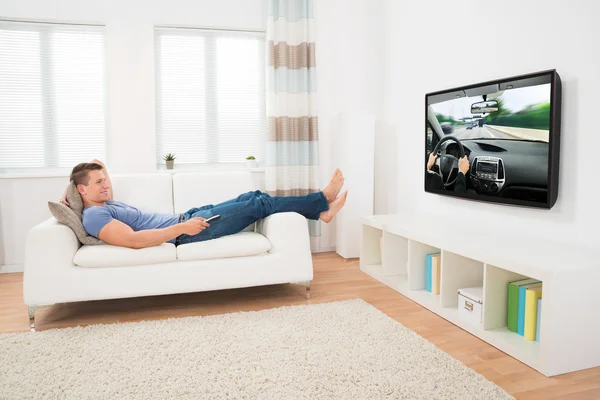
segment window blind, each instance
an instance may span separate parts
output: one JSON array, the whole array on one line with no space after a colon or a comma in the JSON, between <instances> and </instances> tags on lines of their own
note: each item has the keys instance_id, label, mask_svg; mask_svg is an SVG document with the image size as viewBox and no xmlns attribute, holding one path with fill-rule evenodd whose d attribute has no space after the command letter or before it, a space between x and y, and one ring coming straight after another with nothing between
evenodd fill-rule
<instances>
[{"instance_id":1,"label":"window blind","mask_svg":"<svg viewBox=\"0 0 600 400\"><path fill-rule=\"evenodd\" d=\"M156 77L156 100L157 164L164 164L163 157L166 153L176 153L176 164L203 164L208 165L243 163L248 155L253 155L260 162L264 157L266 142L266 124L265 35L261 32L230 31L180 28L155 28Z\"/></svg>"},{"instance_id":2,"label":"window blind","mask_svg":"<svg viewBox=\"0 0 600 400\"><path fill-rule=\"evenodd\" d=\"M24 22L0 21L0 172L15 172L42 170L52 168L71 168L77 163L95 158L105 159L105 93L104 28L100 26L55 24Z\"/></svg>"}]
</instances>

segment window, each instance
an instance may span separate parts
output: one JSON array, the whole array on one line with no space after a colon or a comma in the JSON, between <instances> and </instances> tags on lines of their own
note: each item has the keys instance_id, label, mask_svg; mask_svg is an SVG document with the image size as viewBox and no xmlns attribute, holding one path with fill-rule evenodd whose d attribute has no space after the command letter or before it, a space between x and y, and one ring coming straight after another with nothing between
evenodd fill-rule
<instances>
[{"instance_id":1,"label":"window","mask_svg":"<svg viewBox=\"0 0 600 400\"><path fill-rule=\"evenodd\" d=\"M104 29L99 26L32 23L0 21L0 172L19 172L72 167L79 162L105 157L105 84L104 61Z\"/></svg>"},{"instance_id":2,"label":"window","mask_svg":"<svg viewBox=\"0 0 600 400\"><path fill-rule=\"evenodd\" d=\"M176 164L201 164L210 165L243 163L248 155L253 155L260 162L264 157L266 141L265 33L252 32L173 28L155 28L156 47L157 159L158 164L164 164L162 157L167 153L176 153Z\"/></svg>"}]
</instances>

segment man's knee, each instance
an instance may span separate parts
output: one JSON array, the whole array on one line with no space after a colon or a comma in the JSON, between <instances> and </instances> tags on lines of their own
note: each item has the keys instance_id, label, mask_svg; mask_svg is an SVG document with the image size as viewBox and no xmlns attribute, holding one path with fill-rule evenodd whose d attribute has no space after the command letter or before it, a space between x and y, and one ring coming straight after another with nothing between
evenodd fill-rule
<instances>
[{"instance_id":1,"label":"man's knee","mask_svg":"<svg viewBox=\"0 0 600 400\"><path fill-rule=\"evenodd\" d=\"M256 191L261 197L265 198L269 198L271 197L268 193L263 191L258 190Z\"/></svg>"},{"instance_id":2,"label":"man's knee","mask_svg":"<svg viewBox=\"0 0 600 400\"><path fill-rule=\"evenodd\" d=\"M248 192L252 197L261 198L266 198L270 197L267 193L263 192L260 190L256 190L254 191Z\"/></svg>"}]
</instances>

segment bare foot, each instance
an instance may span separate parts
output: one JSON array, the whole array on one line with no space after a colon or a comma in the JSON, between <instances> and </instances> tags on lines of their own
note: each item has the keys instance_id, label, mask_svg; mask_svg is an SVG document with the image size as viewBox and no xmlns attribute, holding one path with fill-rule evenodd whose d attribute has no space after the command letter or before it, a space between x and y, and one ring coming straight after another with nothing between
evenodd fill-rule
<instances>
[{"instance_id":1,"label":"bare foot","mask_svg":"<svg viewBox=\"0 0 600 400\"><path fill-rule=\"evenodd\" d=\"M344 182L344 178L342 172L338 169L336 169L328 185L323 191L324 194L327 199L328 203L330 203L334 201L338 195L342 187Z\"/></svg>"},{"instance_id":2,"label":"bare foot","mask_svg":"<svg viewBox=\"0 0 600 400\"><path fill-rule=\"evenodd\" d=\"M330 209L320 214L320 219L327 223L331 222L336 214L342 209L345 204L348 192L346 191L329 204Z\"/></svg>"}]
</instances>

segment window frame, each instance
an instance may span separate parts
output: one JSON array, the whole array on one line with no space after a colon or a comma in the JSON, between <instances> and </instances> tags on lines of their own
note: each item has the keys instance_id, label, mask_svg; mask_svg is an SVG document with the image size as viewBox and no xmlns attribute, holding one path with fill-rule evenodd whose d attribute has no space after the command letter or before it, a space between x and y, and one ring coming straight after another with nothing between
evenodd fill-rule
<instances>
[{"instance_id":1,"label":"window frame","mask_svg":"<svg viewBox=\"0 0 600 400\"><path fill-rule=\"evenodd\" d=\"M261 63L260 74L260 80L262 81L264 97L263 96L265 114L262 119L262 133L260 141L262 155L256 164L262 169L266 165L268 124L267 112L267 77L266 68L267 30L238 29L164 25L154 25L155 57L154 69L155 73L155 113L156 161L158 170L166 170L166 164L161 162L162 136L162 130L159 135L159 128L162 122L161 82L159 78L161 71L161 47L159 43L161 36L178 36L182 33L188 32L197 35L199 31L209 34L214 33L216 35L204 36L204 82L214 82L214 84L205 84L204 90L205 96L205 119L204 124L207 138L205 140L207 151L208 161L204 163L179 163L175 162L177 169L195 169L199 170L212 169L236 170L244 167L246 161L223 163L219 162L218 155L219 134L217 129L218 119L217 107L211 107L208 92L216 100L217 79L216 68L206 68L216 61L205 56L207 53L216 49L216 41L218 33L225 33L235 35L261 37L263 41L263 56L259 58Z\"/></svg>"},{"instance_id":2,"label":"window frame","mask_svg":"<svg viewBox=\"0 0 600 400\"><path fill-rule=\"evenodd\" d=\"M82 32L81 28L87 28L102 35L102 62L100 67L103 72L103 81L101 93L103 108L103 132L102 136L105 154L97 156L101 158L107 156L109 146L108 133L108 90L106 26L102 24L69 22L61 22L38 20L0 18L0 26L6 24L10 30L29 32L37 32L40 36L40 71L42 110L52 110L52 112L42 112L42 135L44 144L43 148L44 154L44 166L40 167L33 166L13 168L0 168L0 178L64 177L69 176L73 167L59 167L58 137L56 129L56 105L53 98L57 88L53 86L54 79L51 63L43 60L50 60L51 55L54 50L50 40L51 26L59 26L65 31L71 30Z\"/></svg>"}]
</instances>

